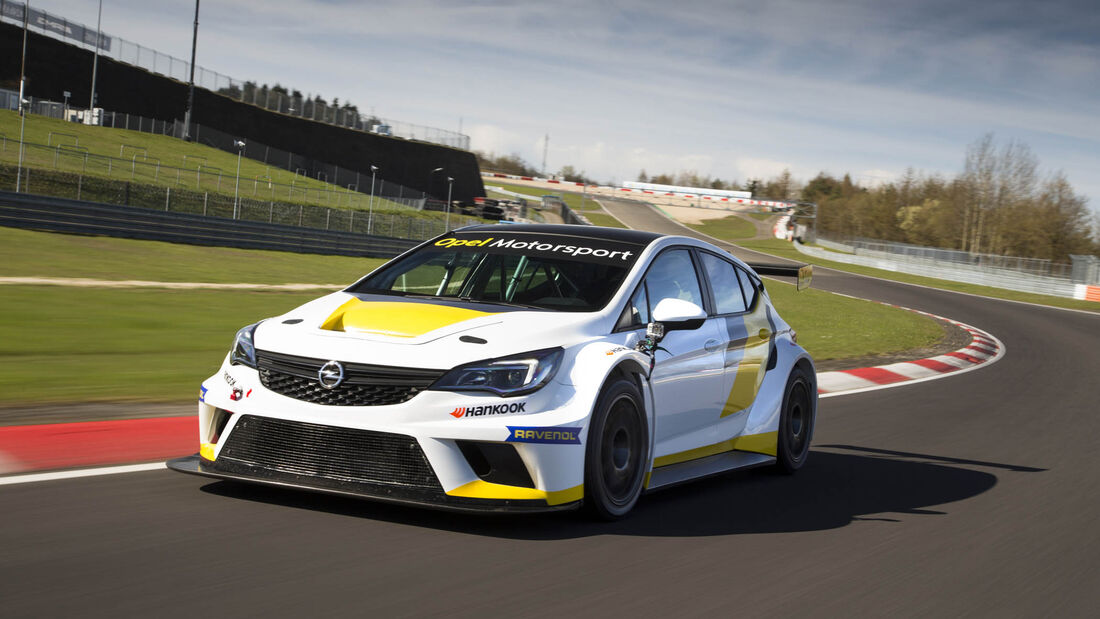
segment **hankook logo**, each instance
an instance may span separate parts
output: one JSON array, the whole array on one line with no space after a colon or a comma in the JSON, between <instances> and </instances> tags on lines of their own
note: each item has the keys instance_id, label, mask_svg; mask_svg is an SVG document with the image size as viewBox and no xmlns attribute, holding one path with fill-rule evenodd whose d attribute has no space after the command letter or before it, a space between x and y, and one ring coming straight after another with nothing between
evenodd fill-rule
<instances>
[{"instance_id":1,"label":"hankook logo","mask_svg":"<svg viewBox=\"0 0 1100 619\"><path fill-rule=\"evenodd\" d=\"M332 389L340 385L344 379L344 367L337 361L333 360L326 363L319 369L318 374L319 384L326 389Z\"/></svg>"}]
</instances>

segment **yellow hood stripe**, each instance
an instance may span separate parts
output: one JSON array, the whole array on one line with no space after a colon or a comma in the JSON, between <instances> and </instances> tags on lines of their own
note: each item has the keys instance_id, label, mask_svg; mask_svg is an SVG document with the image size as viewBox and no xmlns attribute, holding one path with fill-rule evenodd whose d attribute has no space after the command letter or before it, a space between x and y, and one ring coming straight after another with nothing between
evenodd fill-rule
<instances>
[{"instance_id":1,"label":"yellow hood stripe","mask_svg":"<svg viewBox=\"0 0 1100 619\"><path fill-rule=\"evenodd\" d=\"M330 315L322 325L325 330L373 334L410 338L419 336L441 328L467 320L494 314L464 308L425 303L389 302L366 302L353 298L342 305Z\"/></svg>"}]
</instances>

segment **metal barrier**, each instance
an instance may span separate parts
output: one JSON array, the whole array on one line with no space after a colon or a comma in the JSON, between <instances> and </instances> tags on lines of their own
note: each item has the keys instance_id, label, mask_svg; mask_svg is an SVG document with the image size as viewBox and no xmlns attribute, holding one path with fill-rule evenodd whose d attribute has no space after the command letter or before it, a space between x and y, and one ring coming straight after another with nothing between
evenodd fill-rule
<instances>
[{"instance_id":1,"label":"metal barrier","mask_svg":"<svg viewBox=\"0 0 1100 619\"><path fill-rule=\"evenodd\" d=\"M940 260L914 253L900 254L874 250L822 239L818 239L819 248L794 242L795 248L802 253L815 258L946 280L1026 292L1070 298L1080 298L1079 285L1096 284L1100 282L1076 281L1066 274L1062 276L1042 275L999 267Z\"/></svg>"},{"instance_id":2,"label":"metal barrier","mask_svg":"<svg viewBox=\"0 0 1100 619\"><path fill-rule=\"evenodd\" d=\"M416 241L332 230L324 230L174 212L162 212L150 209L29 195L0 191L0 225L13 227L57 232L87 234L178 243L336 255L375 257L392 257L414 246Z\"/></svg>"}]
</instances>

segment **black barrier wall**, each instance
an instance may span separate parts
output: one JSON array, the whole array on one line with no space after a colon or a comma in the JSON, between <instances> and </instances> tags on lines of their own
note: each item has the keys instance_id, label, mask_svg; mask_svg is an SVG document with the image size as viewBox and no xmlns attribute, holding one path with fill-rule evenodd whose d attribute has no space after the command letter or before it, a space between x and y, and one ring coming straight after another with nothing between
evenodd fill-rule
<instances>
[{"instance_id":1,"label":"black barrier wall","mask_svg":"<svg viewBox=\"0 0 1100 619\"><path fill-rule=\"evenodd\" d=\"M467 202L485 194L475 157L469 152L434 144L371 134L272 112L196 87L192 122L220 130L246 140L251 139L310 158L307 167L317 162L332 163L370 176L370 165L379 166L381 178L445 199L447 190L446 176L454 177L453 198ZM98 106L108 110L166 120L183 119L187 100L187 84L100 56L97 74ZM88 103L93 59L92 52L31 31L28 36L27 57L27 95L62 102L64 92L69 90L73 106L84 107ZM18 90L23 29L0 22L0 86ZM443 167L443 174L431 174L432 170Z\"/></svg>"},{"instance_id":2,"label":"black barrier wall","mask_svg":"<svg viewBox=\"0 0 1100 619\"><path fill-rule=\"evenodd\" d=\"M393 257L416 245L418 241L350 233L172 212L163 212L142 208L63 199L0 191L0 226L55 232L96 235L201 245L366 257Z\"/></svg>"}]
</instances>

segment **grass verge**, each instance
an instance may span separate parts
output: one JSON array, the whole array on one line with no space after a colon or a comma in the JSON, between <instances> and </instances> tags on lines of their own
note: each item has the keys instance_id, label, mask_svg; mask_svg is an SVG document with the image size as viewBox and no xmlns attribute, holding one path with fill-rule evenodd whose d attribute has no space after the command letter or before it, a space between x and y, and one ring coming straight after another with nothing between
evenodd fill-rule
<instances>
[{"instance_id":1,"label":"grass verge","mask_svg":"<svg viewBox=\"0 0 1100 619\"><path fill-rule=\"evenodd\" d=\"M584 215L593 225L600 226L618 228L626 228L626 226L620 221L611 215L600 212L585 212Z\"/></svg>"},{"instance_id":2,"label":"grass verge","mask_svg":"<svg viewBox=\"0 0 1100 619\"><path fill-rule=\"evenodd\" d=\"M200 382L216 370L232 342L233 334L239 327L288 310L315 297L318 293L293 293L88 289L41 286L4 286L0 302L0 405L86 401L178 401L195 399Z\"/></svg>"},{"instance_id":3,"label":"grass verge","mask_svg":"<svg viewBox=\"0 0 1100 619\"><path fill-rule=\"evenodd\" d=\"M724 218L708 220L697 224L686 224L692 229L717 238L730 240L751 239L756 235L756 228L753 223L738 215L730 215Z\"/></svg>"}]
</instances>

